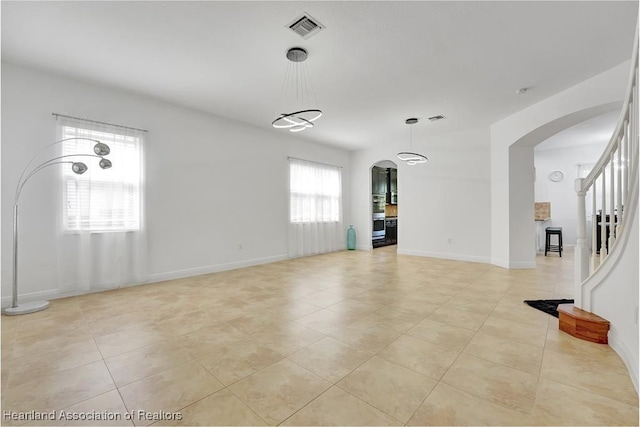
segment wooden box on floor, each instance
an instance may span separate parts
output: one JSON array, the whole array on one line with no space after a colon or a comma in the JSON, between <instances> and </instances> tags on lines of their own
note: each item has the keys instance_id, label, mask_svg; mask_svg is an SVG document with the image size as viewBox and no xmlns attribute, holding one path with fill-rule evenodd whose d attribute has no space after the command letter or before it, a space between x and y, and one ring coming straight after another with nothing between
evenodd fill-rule
<instances>
[{"instance_id":1,"label":"wooden box on floor","mask_svg":"<svg viewBox=\"0 0 640 427\"><path fill-rule=\"evenodd\" d=\"M561 304L558 306L559 320L559 329L575 337L597 343L608 344L608 333L610 326L610 322L603 318L594 314L575 307L573 304Z\"/></svg>"}]
</instances>

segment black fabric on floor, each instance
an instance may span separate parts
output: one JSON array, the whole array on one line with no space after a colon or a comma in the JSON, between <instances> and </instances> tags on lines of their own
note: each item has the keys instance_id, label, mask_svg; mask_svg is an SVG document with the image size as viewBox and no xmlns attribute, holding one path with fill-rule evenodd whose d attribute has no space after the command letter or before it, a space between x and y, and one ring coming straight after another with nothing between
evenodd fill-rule
<instances>
[{"instance_id":1,"label":"black fabric on floor","mask_svg":"<svg viewBox=\"0 0 640 427\"><path fill-rule=\"evenodd\" d=\"M534 308L549 314L557 318L559 315L557 310L558 304L573 304L575 300L571 299L551 299L549 300L525 300L524 302L530 306Z\"/></svg>"}]
</instances>

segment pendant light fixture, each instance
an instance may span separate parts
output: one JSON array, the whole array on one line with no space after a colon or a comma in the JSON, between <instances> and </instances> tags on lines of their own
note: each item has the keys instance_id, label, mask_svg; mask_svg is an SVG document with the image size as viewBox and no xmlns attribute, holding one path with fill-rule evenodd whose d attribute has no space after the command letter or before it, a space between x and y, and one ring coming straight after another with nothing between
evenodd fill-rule
<instances>
[{"instance_id":1,"label":"pendant light fixture","mask_svg":"<svg viewBox=\"0 0 640 427\"><path fill-rule=\"evenodd\" d=\"M425 156L411 151L404 151L397 154L398 159L404 162L408 165L414 165L424 163L429 159ZM410 130L410 145L409 150L412 150L413 130L413 125L419 121L418 118L409 118L405 120L405 124L411 125Z\"/></svg>"},{"instance_id":2,"label":"pendant light fixture","mask_svg":"<svg viewBox=\"0 0 640 427\"><path fill-rule=\"evenodd\" d=\"M286 113L281 113L272 123L272 127L288 129L292 132L298 132L314 126L313 122L322 116L322 110L315 108L310 108L311 101L317 106L317 102L309 74L305 62L308 56L307 50L299 47L295 47L288 50L286 56L289 61L282 88L284 102L291 102L292 112Z\"/></svg>"}]
</instances>

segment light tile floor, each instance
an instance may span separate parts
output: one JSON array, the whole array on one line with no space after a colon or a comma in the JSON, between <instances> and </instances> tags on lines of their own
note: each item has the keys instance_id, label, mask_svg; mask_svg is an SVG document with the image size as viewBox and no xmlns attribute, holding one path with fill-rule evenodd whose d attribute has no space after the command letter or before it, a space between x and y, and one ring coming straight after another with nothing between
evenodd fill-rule
<instances>
[{"instance_id":1,"label":"light tile floor","mask_svg":"<svg viewBox=\"0 0 640 427\"><path fill-rule=\"evenodd\" d=\"M316 425L638 425L638 398L623 363L610 347L578 340L557 330L557 319L522 304L524 299L572 298L572 253L537 258L536 270L508 270L488 265L397 255L393 246L372 251L341 252L53 301L49 310L25 316L2 317L2 424L55 425ZM56 411L54 420L10 420L3 411ZM107 420L60 420L60 409L65 415L115 417ZM124 415L134 412L133 422Z\"/></svg>"}]
</instances>

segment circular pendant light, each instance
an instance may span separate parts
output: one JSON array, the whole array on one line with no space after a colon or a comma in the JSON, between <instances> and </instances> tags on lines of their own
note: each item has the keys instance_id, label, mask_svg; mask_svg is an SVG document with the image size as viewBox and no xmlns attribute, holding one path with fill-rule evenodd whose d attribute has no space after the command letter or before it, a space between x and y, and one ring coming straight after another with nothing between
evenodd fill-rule
<instances>
[{"instance_id":1,"label":"circular pendant light","mask_svg":"<svg viewBox=\"0 0 640 427\"><path fill-rule=\"evenodd\" d=\"M295 47L287 50L286 57L290 62L283 85L283 92L286 90L291 93L291 98L295 94L297 108L296 111L289 113L282 113L272 121L272 127L277 128L289 129L292 132L299 132L314 126L313 122L321 117L323 113L320 109L314 108L305 108L311 101L311 97L317 103L309 75L304 62L309 55L305 49L299 47Z\"/></svg>"},{"instance_id":2,"label":"circular pendant light","mask_svg":"<svg viewBox=\"0 0 640 427\"><path fill-rule=\"evenodd\" d=\"M322 116L322 111L317 109L308 109L286 114L282 114L272 122L273 127L278 128L287 128L292 132L302 131L303 130L314 126L313 122Z\"/></svg>"},{"instance_id":3,"label":"circular pendant light","mask_svg":"<svg viewBox=\"0 0 640 427\"><path fill-rule=\"evenodd\" d=\"M410 151L402 151L397 154L397 158L405 163L410 166L418 164L425 163L428 159L427 157L421 154ZM405 120L405 124L412 125L418 123L419 119L417 118L409 118ZM410 150L412 149L413 129L411 126L410 141Z\"/></svg>"},{"instance_id":4,"label":"circular pendant light","mask_svg":"<svg viewBox=\"0 0 640 427\"><path fill-rule=\"evenodd\" d=\"M409 152L399 152L397 155L398 159L405 162L409 165L413 165L423 163L424 163L429 159L425 156L417 153Z\"/></svg>"}]
</instances>

